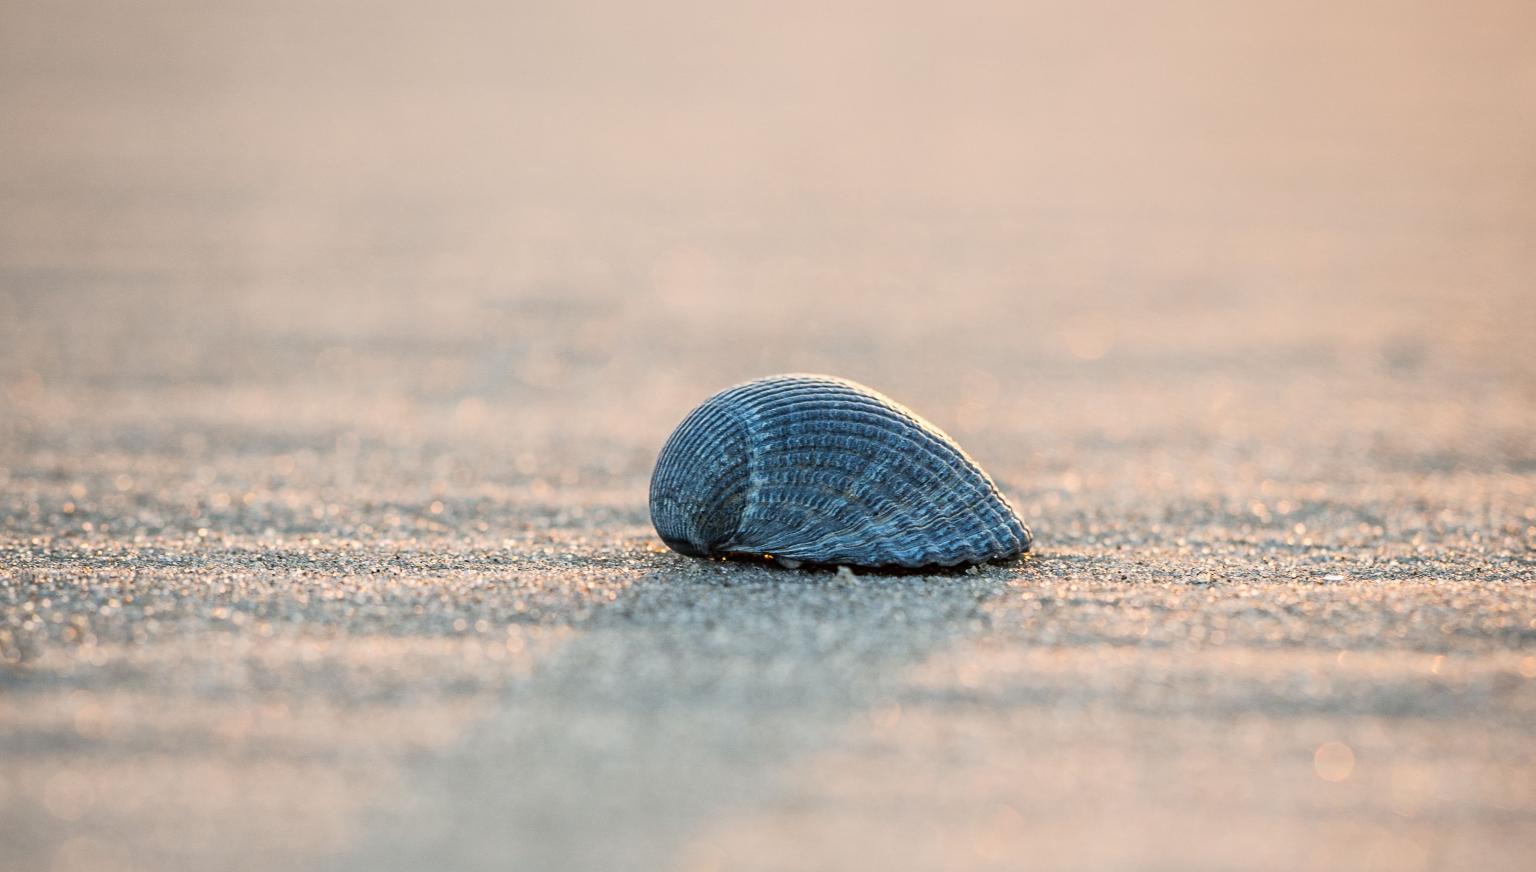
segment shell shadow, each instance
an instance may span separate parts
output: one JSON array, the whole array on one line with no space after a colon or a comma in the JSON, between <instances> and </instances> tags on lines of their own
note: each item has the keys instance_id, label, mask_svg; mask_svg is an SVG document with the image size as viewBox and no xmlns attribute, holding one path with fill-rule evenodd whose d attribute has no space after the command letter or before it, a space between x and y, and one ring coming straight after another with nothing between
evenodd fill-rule
<instances>
[{"instance_id":1,"label":"shell shadow","mask_svg":"<svg viewBox=\"0 0 1536 872\"><path fill-rule=\"evenodd\" d=\"M975 564L954 566L930 565L919 567L888 566L870 567L834 563L802 562L794 566L786 566L776 558L750 554L729 555L717 558L704 558L707 562L725 566L758 568L773 574L778 581L798 577L809 580L830 576L836 577L845 565L857 577L888 577L892 578L937 577L951 578L980 576L999 577L1003 574L1012 575L1021 570L1038 569L1040 561L1031 551L1022 555ZM689 558L695 563L699 558Z\"/></svg>"}]
</instances>

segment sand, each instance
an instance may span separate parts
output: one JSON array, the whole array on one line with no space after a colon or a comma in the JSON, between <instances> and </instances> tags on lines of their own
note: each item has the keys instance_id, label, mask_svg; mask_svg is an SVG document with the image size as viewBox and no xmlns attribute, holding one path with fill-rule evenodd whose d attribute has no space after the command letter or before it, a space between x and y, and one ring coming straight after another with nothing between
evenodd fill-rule
<instances>
[{"instance_id":1,"label":"sand","mask_svg":"<svg viewBox=\"0 0 1536 872\"><path fill-rule=\"evenodd\" d=\"M1236 869L1525 869L1536 846L1536 143L1529 10L1492 2L1444 13L1272 3L1216 12L1168 2L1087 14L1076 4L965 6L938 18L917 8L545 9L466 3L429 13L402 4L8 4L0 11L0 622L0 869L421 869L639 870ZM649 528L644 495L654 454L688 409L725 385L785 370L831 372L875 386L948 430L996 477L1037 535L1025 562L934 576L844 575L696 561L667 552Z\"/></svg>"}]
</instances>

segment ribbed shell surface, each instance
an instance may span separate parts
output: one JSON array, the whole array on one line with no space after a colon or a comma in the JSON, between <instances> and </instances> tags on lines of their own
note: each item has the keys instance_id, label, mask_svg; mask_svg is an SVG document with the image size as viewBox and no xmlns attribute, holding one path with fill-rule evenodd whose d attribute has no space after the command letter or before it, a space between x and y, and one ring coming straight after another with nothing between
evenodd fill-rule
<instances>
[{"instance_id":1,"label":"ribbed shell surface","mask_svg":"<svg viewBox=\"0 0 1536 872\"><path fill-rule=\"evenodd\" d=\"M654 528L671 548L689 556L767 555L796 561L871 567L951 566L1017 556L1028 549L1032 536L990 478L948 435L906 408L869 388L836 377L786 374L749 382L721 392L690 413L666 442L651 479L650 508Z\"/></svg>"}]
</instances>

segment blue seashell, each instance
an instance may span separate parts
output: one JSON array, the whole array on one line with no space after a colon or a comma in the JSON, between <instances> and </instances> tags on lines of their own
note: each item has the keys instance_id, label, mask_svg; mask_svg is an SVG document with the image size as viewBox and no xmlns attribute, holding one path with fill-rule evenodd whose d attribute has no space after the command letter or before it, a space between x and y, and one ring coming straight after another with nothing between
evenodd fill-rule
<instances>
[{"instance_id":1,"label":"blue seashell","mask_svg":"<svg viewBox=\"0 0 1536 872\"><path fill-rule=\"evenodd\" d=\"M894 401L860 384L831 376L797 374L768 377L732 387L712 397L687 416L663 447L650 482L650 512L654 527L667 546L688 556L769 556L791 566L810 563L874 567L950 566L1016 557L1030 548L1031 534L989 476L944 432Z\"/></svg>"}]
</instances>

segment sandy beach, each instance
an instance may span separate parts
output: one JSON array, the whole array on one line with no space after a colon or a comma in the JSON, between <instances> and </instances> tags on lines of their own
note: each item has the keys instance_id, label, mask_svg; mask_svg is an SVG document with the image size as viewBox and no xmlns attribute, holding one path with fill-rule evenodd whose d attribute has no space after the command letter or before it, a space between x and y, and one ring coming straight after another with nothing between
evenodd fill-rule
<instances>
[{"instance_id":1,"label":"sandy beach","mask_svg":"<svg viewBox=\"0 0 1536 872\"><path fill-rule=\"evenodd\" d=\"M0 11L0 870L23 872L317 869L574 870L1525 870L1536 850L1536 67L1528 4L1132 3L748 5L728 11L706 4L90 3L7 0ZM682 558L656 539L645 508L650 467L672 427L717 389L774 372L829 372L875 386L945 428L994 476L1037 536L1028 560L949 574L842 576Z\"/></svg>"}]
</instances>

